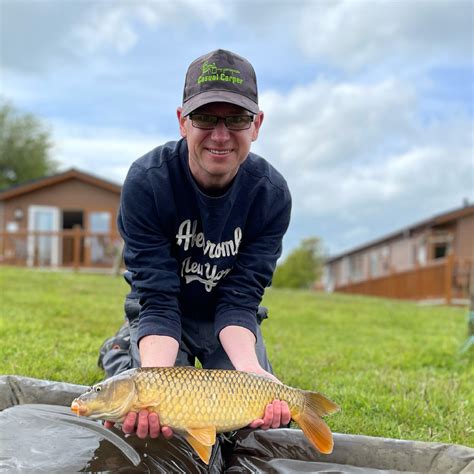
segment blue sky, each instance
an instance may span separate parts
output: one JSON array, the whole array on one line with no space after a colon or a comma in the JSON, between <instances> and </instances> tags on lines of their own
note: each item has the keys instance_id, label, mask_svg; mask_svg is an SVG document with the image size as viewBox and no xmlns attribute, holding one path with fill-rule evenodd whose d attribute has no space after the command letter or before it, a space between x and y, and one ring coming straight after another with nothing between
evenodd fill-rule
<instances>
[{"instance_id":1,"label":"blue sky","mask_svg":"<svg viewBox=\"0 0 474 474\"><path fill-rule=\"evenodd\" d=\"M294 203L291 225L284 242L285 254L306 237L319 235L332 255L439 213L461 206L464 198L474 203L473 135L473 3L469 0L388 0L274 1L252 0L98 1L0 0L1 42L1 96L22 111L36 114L50 128L54 142L53 156L65 169L73 166L121 184L132 161L164 141L179 138L175 110L180 105L186 67L195 58L216 48L230 49L250 59L256 70L259 83L260 105L266 117L254 150L275 165L288 180Z\"/></svg>"}]
</instances>

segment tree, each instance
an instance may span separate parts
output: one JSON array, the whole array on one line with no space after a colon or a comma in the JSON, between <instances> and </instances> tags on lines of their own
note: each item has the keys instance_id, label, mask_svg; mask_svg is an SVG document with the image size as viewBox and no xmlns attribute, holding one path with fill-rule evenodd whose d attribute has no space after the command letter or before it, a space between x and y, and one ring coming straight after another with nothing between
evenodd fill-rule
<instances>
[{"instance_id":1,"label":"tree","mask_svg":"<svg viewBox=\"0 0 474 474\"><path fill-rule=\"evenodd\" d=\"M52 146L49 133L45 126L35 117L31 114L21 114L8 103L2 102L0 106L0 190L12 185L54 173L57 168L57 163L50 158L49 153Z\"/></svg>"},{"instance_id":2,"label":"tree","mask_svg":"<svg viewBox=\"0 0 474 474\"><path fill-rule=\"evenodd\" d=\"M324 254L321 240L316 237L311 237L303 240L299 246L289 254L285 261L277 267L274 276L272 285L275 287L298 288L309 288L321 277L324 260Z\"/></svg>"}]
</instances>

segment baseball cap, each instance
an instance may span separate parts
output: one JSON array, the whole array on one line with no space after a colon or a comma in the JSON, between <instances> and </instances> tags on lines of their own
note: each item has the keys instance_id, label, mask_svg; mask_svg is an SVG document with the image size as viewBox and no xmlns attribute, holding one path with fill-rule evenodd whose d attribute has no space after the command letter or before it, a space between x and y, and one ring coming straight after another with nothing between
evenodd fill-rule
<instances>
[{"instance_id":1,"label":"baseball cap","mask_svg":"<svg viewBox=\"0 0 474 474\"><path fill-rule=\"evenodd\" d=\"M203 105L214 102L224 102L234 104L244 108L255 114L259 113L257 85L255 72L251 64L244 58L230 51L219 49L202 56L193 61L187 70L183 95L183 116L187 115Z\"/></svg>"}]
</instances>

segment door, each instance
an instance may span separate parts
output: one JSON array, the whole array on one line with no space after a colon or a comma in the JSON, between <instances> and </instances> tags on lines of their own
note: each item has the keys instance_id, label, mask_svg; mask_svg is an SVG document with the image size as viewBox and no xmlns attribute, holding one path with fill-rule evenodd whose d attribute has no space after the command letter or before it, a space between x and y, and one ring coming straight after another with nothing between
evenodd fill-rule
<instances>
[{"instance_id":1,"label":"door","mask_svg":"<svg viewBox=\"0 0 474 474\"><path fill-rule=\"evenodd\" d=\"M79 263L81 265L84 261L84 239L80 237L79 262L74 262L75 239L78 238L68 233L62 237L62 266L69 266ZM77 227L84 228L84 214L82 210L66 209L62 209L62 230L70 231Z\"/></svg>"},{"instance_id":2,"label":"door","mask_svg":"<svg viewBox=\"0 0 474 474\"><path fill-rule=\"evenodd\" d=\"M36 264L39 266L57 266L59 263L60 252L58 235L30 235L31 232L59 232L60 226L60 213L58 208L51 206L39 206L33 205L28 208L28 257L27 262L28 266L33 266Z\"/></svg>"}]
</instances>

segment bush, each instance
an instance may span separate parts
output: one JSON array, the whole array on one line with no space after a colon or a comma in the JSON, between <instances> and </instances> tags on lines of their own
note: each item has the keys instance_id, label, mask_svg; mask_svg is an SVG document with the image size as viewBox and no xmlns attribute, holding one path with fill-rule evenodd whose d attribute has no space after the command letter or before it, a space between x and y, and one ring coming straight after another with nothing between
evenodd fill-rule
<instances>
[{"instance_id":1,"label":"bush","mask_svg":"<svg viewBox=\"0 0 474 474\"><path fill-rule=\"evenodd\" d=\"M321 277L324 259L321 240L316 237L312 237L303 240L299 246L289 254L285 261L280 265L276 269L272 283L274 287L297 288L310 288Z\"/></svg>"}]
</instances>

